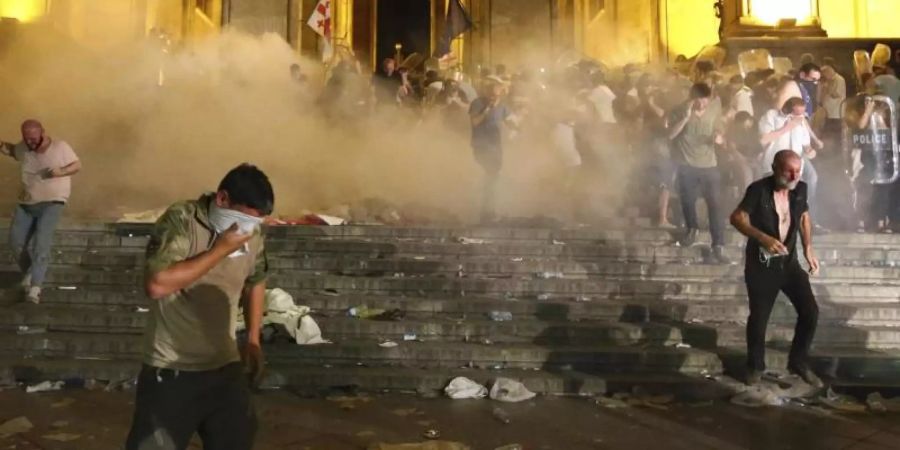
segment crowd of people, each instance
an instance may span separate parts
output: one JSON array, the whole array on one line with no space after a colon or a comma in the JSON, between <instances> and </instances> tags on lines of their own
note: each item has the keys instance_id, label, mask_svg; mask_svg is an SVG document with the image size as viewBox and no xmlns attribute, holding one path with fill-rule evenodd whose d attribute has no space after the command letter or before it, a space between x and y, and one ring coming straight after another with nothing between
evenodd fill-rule
<instances>
[{"instance_id":1,"label":"crowd of people","mask_svg":"<svg viewBox=\"0 0 900 450\"><path fill-rule=\"evenodd\" d=\"M470 135L474 157L485 175L481 219L488 222L495 218L495 190L503 165L504 149L543 141L566 171L562 181L576 218L581 204L593 194L585 181L619 176L627 170L629 187L621 200L644 207L660 228L676 228L675 223L684 223L683 245L692 245L701 226L696 207L697 199L705 200L715 259L725 262L718 248L723 242L725 204L734 204L752 181L770 172L776 152L790 148L803 159L802 179L809 187L809 198L817 232L835 230L892 233L900 218L898 183L883 184L884 173L891 171L890 158L875 159L873 149L855 145L854 133L876 135L893 127L893 111L883 99L900 100L900 82L890 67L880 67L860 76L844 74L831 57L818 62L807 53L788 74L765 68L725 77L710 61L695 62L690 77L670 67L653 68L630 65L612 70L599 63L585 60L568 66L511 72L503 65L481 69L473 80L452 76L442 77L438 70L427 70L418 75L387 58L370 81L354 63L342 62L335 67L318 100L330 118L355 120L367 113L383 116L404 115L406 121L438 120L463 135ZM680 211L671 208L670 197L680 200ZM890 153L890 141L881 148Z\"/></svg>"},{"instance_id":2,"label":"crowd of people","mask_svg":"<svg viewBox=\"0 0 900 450\"><path fill-rule=\"evenodd\" d=\"M435 69L416 76L389 58L370 80L356 64L338 63L318 99L328 120L391 117L414 121L437 120L469 139L475 163L485 171L481 218L485 223L495 219L497 189L507 147L544 144L563 170L559 181L576 213L591 194L591 179L612 178L628 183L622 201L650 206L658 227L676 228L673 222L683 222L682 246L694 245L702 225L696 203L704 199L712 242L710 257L716 263L730 263L724 251L726 204L734 200L731 224L748 239L744 263L751 312L748 321L748 384L757 384L764 374L766 325L779 291L786 293L799 314L787 369L815 387L823 386L807 362L818 318L818 308L807 273L798 263L797 236L812 275L820 268L812 247L813 230L827 231L823 211L836 204L859 230L891 233L899 220L894 102L900 101L900 81L889 68L881 67L859 77L858 94L848 98L848 80L827 57L820 66L809 55L794 73L778 74L771 69L753 70L727 78L703 61L696 64L692 79L672 69L649 70L630 65L614 70L586 60L561 68L509 73L504 65L480 72L474 81L442 76ZM274 209L274 192L267 176L255 166L243 163L226 174L215 193L172 205L153 227L146 254L144 288L151 301L145 349L127 448L183 448L196 430L211 447L251 448L256 421L242 363L258 384L264 364L259 339L268 269L261 226ZM11 227L11 247L20 265L27 300L38 304L50 257L52 236L71 191L71 177L81 170L81 161L65 141L51 138L39 121L31 119L21 123L21 143L0 142L0 152L21 163L22 192ZM249 338L239 352L234 331L238 305L243 303ZM680 200L680 221L669 206L672 193ZM309 83L298 65L290 71L297 83ZM209 339L195 339L197 329L206 329ZM204 396L218 399L210 405L195 400Z\"/></svg>"}]
</instances>

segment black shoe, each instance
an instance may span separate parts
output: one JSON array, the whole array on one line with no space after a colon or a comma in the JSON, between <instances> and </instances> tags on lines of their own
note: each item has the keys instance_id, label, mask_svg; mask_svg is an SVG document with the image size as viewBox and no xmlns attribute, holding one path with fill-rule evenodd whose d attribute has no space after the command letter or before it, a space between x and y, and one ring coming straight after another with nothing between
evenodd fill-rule
<instances>
[{"instance_id":1,"label":"black shoe","mask_svg":"<svg viewBox=\"0 0 900 450\"><path fill-rule=\"evenodd\" d=\"M824 384L822 381L812 370L805 366L794 366L792 367L788 367L788 371L792 374L799 376L802 380L811 386L817 388L823 388Z\"/></svg>"},{"instance_id":2,"label":"black shoe","mask_svg":"<svg viewBox=\"0 0 900 450\"><path fill-rule=\"evenodd\" d=\"M745 383L749 386L753 386L757 385L761 383L763 373L762 371L750 369L746 375Z\"/></svg>"},{"instance_id":3,"label":"black shoe","mask_svg":"<svg viewBox=\"0 0 900 450\"><path fill-rule=\"evenodd\" d=\"M729 265L733 262L724 254L724 246L712 246L711 259L712 263L717 264Z\"/></svg>"},{"instance_id":4,"label":"black shoe","mask_svg":"<svg viewBox=\"0 0 900 450\"><path fill-rule=\"evenodd\" d=\"M689 247L695 244L698 234L698 229L687 229L684 236L678 241L678 244L683 247Z\"/></svg>"}]
</instances>

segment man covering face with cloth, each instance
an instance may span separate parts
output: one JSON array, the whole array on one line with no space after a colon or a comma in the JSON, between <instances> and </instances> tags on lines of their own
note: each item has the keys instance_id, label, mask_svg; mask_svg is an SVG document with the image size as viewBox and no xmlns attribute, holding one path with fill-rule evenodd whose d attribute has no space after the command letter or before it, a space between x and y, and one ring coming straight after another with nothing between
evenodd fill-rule
<instances>
[{"instance_id":1,"label":"man covering face with cloth","mask_svg":"<svg viewBox=\"0 0 900 450\"><path fill-rule=\"evenodd\" d=\"M216 193L205 195L196 200L176 203L168 209L156 224L147 248L145 289L151 300L150 317L145 336L144 364L138 379L134 419L125 447L129 450L185 449L195 431L199 433L205 449L251 449L256 426L256 418L250 395L247 368L253 381L259 381L264 366L259 337L264 304L265 282L268 270L261 227L264 217L272 212L274 201L273 190L267 176L253 165L243 164L230 171L221 182ZM249 341L240 350L234 334L239 305L244 307Z\"/></svg>"}]
</instances>

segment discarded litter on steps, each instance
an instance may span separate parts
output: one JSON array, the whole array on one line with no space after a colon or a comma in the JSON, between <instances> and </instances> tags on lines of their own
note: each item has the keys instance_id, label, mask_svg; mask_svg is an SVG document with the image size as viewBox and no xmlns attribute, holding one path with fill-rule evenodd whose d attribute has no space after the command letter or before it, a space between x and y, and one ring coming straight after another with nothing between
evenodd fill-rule
<instances>
[{"instance_id":1,"label":"discarded litter on steps","mask_svg":"<svg viewBox=\"0 0 900 450\"><path fill-rule=\"evenodd\" d=\"M512 313L508 311L493 311L489 313L489 318L493 321L497 322L512 321L513 319Z\"/></svg>"},{"instance_id":2,"label":"discarded litter on steps","mask_svg":"<svg viewBox=\"0 0 900 450\"><path fill-rule=\"evenodd\" d=\"M452 399L477 399L487 397L487 388L484 386L466 377L456 377L444 389L445 394Z\"/></svg>"},{"instance_id":3,"label":"discarded litter on steps","mask_svg":"<svg viewBox=\"0 0 900 450\"><path fill-rule=\"evenodd\" d=\"M536 394L530 391L519 381L501 377L496 379L491 388L489 395L491 399L506 402L520 402L534 398Z\"/></svg>"},{"instance_id":4,"label":"discarded litter on steps","mask_svg":"<svg viewBox=\"0 0 900 450\"><path fill-rule=\"evenodd\" d=\"M17 335L30 335L43 334L47 332L47 329L44 327L31 327L24 325L22 325L17 327Z\"/></svg>"},{"instance_id":5,"label":"discarded litter on steps","mask_svg":"<svg viewBox=\"0 0 900 450\"><path fill-rule=\"evenodd\" d=\"M511 424L511 419L508 413L501 408L497 407L493 409L492 414L495 419L505 424Z\"/></svg>"}]
</instances>

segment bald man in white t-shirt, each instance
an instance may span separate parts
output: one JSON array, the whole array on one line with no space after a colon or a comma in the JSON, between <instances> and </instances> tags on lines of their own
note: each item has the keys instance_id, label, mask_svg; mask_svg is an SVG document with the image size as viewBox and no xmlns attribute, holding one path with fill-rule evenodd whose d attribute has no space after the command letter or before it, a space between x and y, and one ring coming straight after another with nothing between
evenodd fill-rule
<instances>
[{"instance_id":1,"label":"bald man in white t-shirt","mask_svg":"<svg viewBox=\"0 0 900 450\"><path fill-rule=\"evenodd\" d=\"M51 139L46 133L41 123L33 119L24 121L21 127L22 141L16 144L0 141L0 152L17 160L21 169L21 189L10 232L10 245L23 275L22 284L27 294L27 300L33 303L39 303L42 285L45 279L50 260L53 235L71 191L71 177L81 169L81 162L70 146L64 141Z\"/></svg>"}]
</instances>

